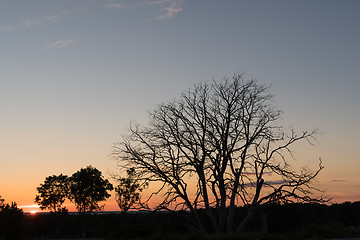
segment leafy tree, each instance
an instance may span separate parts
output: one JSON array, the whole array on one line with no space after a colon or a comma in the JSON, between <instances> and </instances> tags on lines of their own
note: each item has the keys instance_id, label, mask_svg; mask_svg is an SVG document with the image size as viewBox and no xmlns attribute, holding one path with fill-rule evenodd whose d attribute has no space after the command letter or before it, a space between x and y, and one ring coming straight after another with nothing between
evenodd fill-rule
<instances>
[{"instance_id":1,"label":"leafy tree","mask_svg":"<svg viewBox=\"0 0 360 240\"><path fill-rule=\"evenodd\" d=\"M5 200L1 198L1 195L0 198L0 209L4 206L4 202Z\"/></svg>"},{"instance_id":2,"label":"leafy tree","mask_svg":"<svg viewBox=\"0 0 360 240\"><path fill-rule=\"evenodd\" d=\"M5 203L5 200L0 197L0 213L3 214L22 214L23 212L23 210L19 208L18 207L16 202L11 202L11 204Z\"/></svg>"},{"instance_id":3,"label":"leafy tree","mask_svg":"<svg viewBox=\"0 0 360 240\"><path fill-rule=\"evenodd\" d=\"M63 208L62 205L67 197L69 192L69 188L68 186L69 180L67 176L61 174L59 175L54 175L46 177L44 183L37 187L38 194L35 198L35 202L39 205L42 210L46 208L55 213L62 212L66 211L66 208Z\"/></svg>"},{"instance_id":4,"label":"leafy tree","mask_svg":"<svg viewBox=\"0 0 360 240\"><path fill-rule=\"evenodd\" d=\"M11 204L6 203L5 205L4 201L5 200L0 198L0 238L3 239L20 239L22 234L23 228L23 210L17 206L16 202L11 202Z\"/></svg>"},{"instance_id":5,"label":"leafy tree","mask_svg":"<svg viewBox=\"0 0 360 240\"><path fill-rule=\"evenodd\" d=\"M103 206L99 206L98 203L105 200L111 196L108 192L109 191L113 190L113 186L108 180L103 178L101 171L91 166L87 166L89 167L84 168L73 174L70 178L70 192L69 196L70 200L74 203L79 213L91 212L101 210Z\"/></svg>"},{"instance_id":6,"label":"leafy tree","mask_svg":"<svg viewBox=\"0 0 360 240\"><path fill-rule=\"evenodd\" d=\"M125 213L130 209L132 208L134 204L140 200L140 194L142 191L147 185L146 183L140 183L137 176L136 172L134 168L131 168L127 170L127 177L125 178L119 178L118 181L118 185L115 189L116 195L116 200L120 209L123 213Z\"/></svg>"},{"instance_id":7,"label":"leafy tree","mask_svg":"<svg viewBox=\"0 0 360 240\"><path fill-rule=\"evenodd\" d=\"M311 183L323 168L321 161L315 172L307 168L296 169L291 167L291 161L295 159L292 154L291 146L300 141L314 142L317 130L305 131L298 133L293 129L287 130L280 125L281 111L272 105L272 96L269 92L270 87L258 83L255 79L246 80L242 74L237 74L231 79L226 78L219 82L204 82L183 93L178 100L161 104L150 114L148 127L130 126L130 134L114 147L114 155L124 168L136 168L141 180L153 181L162 183L144 204L151 210L166 209L170 210L183 209L190 211L199 228L203 233L242 232L260 204L275 202L281 203L290 202L322 202L322 198L311 195L311 190L316 190ZM234 219L236 206L247 206L247 215L242 219ZM162 193L163 199L154 209L145 204L151 202L152 196ZM204 209L207 219L200 217L198 209Z\"/></svg>"},{"instance_id":8,"label":"leafy tree","mask_svg":"<svg viewBox=\"0 0 360 240\"><path fill-rule=\"evenodd\" d=\"M0 213L4 214L13 215L11 214L21 215L23 214L23 210L22 209L18 207L16 202L11 202L11 204L4 204L0 206Z\"/></svg>"}]
</instances>

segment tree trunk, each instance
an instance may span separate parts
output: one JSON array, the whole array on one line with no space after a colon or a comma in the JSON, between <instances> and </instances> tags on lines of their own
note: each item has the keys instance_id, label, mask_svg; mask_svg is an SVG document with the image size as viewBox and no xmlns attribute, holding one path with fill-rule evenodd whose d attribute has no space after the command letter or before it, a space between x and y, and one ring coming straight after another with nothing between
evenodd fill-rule
<instances>
[{"instance_id":1,"label":"tree trunk","mask_svg":"<svg viewBox=\"0 0 360 240\"><path fill-rule=\"evenodd\" d=\"M246 227L250 221L253 217L256 209L254 206L251 206L247 215L243 221L239 224L235 232L238 233L239 233L245 230Z\"/></svg>"},{"instance_id":2,"label":"tree trunk","mask_svg":"<svg viewBox=\"0 0 360 240\"><path fill-rule=\"evenodd\" d=\"M239 173L237 173L235 177L235 181L233 190L230 201L229 210L227 218L227 222L226 231L228 234L232 234L233 232L233 221L235 209L235 201L236 193L238 186L240 175L240 170Z\"/></svg>"},{"instance_id":3,"label":"tree trunk","mask_svg":"<svg viewBox=\"0 0 360 240\"><path fill-rule=\"evenodd\" d=\"M195 219L197 226L198 224L198 229L201 231L204 236L207 236L208 235L208 231L206 230L204 226L201 222L197 213L196 214L196 210L193 210L191 211Z\"/></svg>"}]
</instances>

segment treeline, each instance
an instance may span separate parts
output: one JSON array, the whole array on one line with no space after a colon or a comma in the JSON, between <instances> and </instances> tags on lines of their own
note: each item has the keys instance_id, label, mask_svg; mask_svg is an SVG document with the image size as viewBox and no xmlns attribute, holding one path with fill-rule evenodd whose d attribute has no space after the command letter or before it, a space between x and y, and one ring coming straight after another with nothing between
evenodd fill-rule
<instances>
[{"instance_id":1,"label":"treeline","mask_svg":"<svg viewBox=\"0 0 360 240\"><path fill-rule=\"evenodd\" d=\"M48 176L44 181L37 189L38 193L35 198L35 201L42 210L47 209L51 212L57 213L68 212L67 208L63 207L62 205L67 198L76 205L76 209L80 213L99 211L103 209L98 203L105 200L111 196L109 191L113 190L113 185L106 179L102 175L101 171L91 166L87 166L86 168L82 168L71 176L63 175L64 174Z\"/></svg>"},{"instance_id":2,"label":"treeline","mask_svg":"<svg viewBox=\"0 0 360 240\"><path fill-rule=\"evenodd\" d=\"M256 219L254 219L251 226L252 230L260 230L259 226L261 222L261 217L266 215L269 233L285 234L290 239L321 239L339 237L360 237L360 201L356 202L346 202L339 204L326 205L324 204L293 204L261 206L258 213Z\"/></svg>"},{"instance_id":3,"label":"treeline","mask_svg":"<svg viewBox=\"0 0 360 240\"><path fill-rule=\"evenodd\" d=\"M42 210L46 209L55 214L67 212L68 208L62 206L66 199L70 200L75 206L77 210L80 214L102 211L103 206L98 203L104 201L111 196L110 191L115 190L116 200L121 211L125 213L133 207L140 199L140 193L147 185L147 183L143 183L139 180L135 171L133 168L127 169L127 177L117 177L113 176L113 180L118 184L114 186L106 179L102 175L101 171L91 166L87 166L86 168L82 168L71 176L61 174L46 177L44 181L37 189L38 193L35 198L35 201Z\"/></svg>"},{"instance_id":4,"label":"treeline","mask_svg":"<svg viewBox=\"0 0 360 240\"><path fill-rule=\"evenodd\" d=\"M20 211L7 212L0 210L0 239L16 239L69 238L80 237L85 230L87 237L109 239L198 239L202 238L193 227L190 213L184 211L174 212L131 213L123 214L106 213L100 214L70 214L66 213L58 214L24 214ZM249 224L248 233L237 236L237 239L253 239L251 234L269 237L261 239L319 239L339 237L360 237L360 202L346 202L341 204L326 205L318 204L298 204L270 205L260 207L256 215ZM245 207L236 209L236 219L240 219L247 211ZM205 217L205 212L199 211L199 215ZM268 233L263 233L267 229ZM267 223L267 227L263 226Z\"/></svg>"},{"instance_id":5,"label":"treeline","mask_svg":"<svg viewBox=\"0 0 360 240\"><path fill-rule=\"evenodd\" d=\"M5 200L0 197L0 238L5 239L15 239L22 235L22 229L24 214L22 209L18 208L17 204L14 202L10 203L5 203Z\"/></svg>"}]
</instances>

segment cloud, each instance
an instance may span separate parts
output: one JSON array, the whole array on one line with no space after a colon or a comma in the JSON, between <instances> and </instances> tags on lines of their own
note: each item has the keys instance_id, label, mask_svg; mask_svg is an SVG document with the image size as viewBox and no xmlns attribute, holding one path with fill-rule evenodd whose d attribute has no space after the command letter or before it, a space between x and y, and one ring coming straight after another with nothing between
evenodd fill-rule
<instances>
[{"instance_id":1,"label":"cloud","mask_svg":"<svg viewBox=\"0 0 360 240\"><path fill-rule=\"evenodd\" d=\"M167 3L174 1L175 0L154 0L152 1L148 1L147 4L150 5L156 5L160 4Z\"/></svg>"},{"instance_id":2,"label":"cloud","mask_svg":"<svg viewBox=\"0 0 360 240\"><path fill-rule=\"evenodd\" d=\"M58 21L58 20L66 15L70 14L71 12L75 12L72 10L63 10L63 11L53 14L40 17L33 18L24 20L20 20L20 21L11 25L5 26L0 26L0 31L8 30L12 30L21 27L19 28L25 27L29 28L35 26L44 24L49 23L54 23Z\"/></svg>"},{"instance_id":3,"label":"cloud","mask_svg":"<svg viewBox=\"0 0 360 240\"><path fill-rule=\"evenodd\" d=\"M243 172L244 175L256 175L256 173L254 172ZM263 172L263 175L272 175L272 172Z\"/></svg>"},{"instance_id":4,"label":"cloud","mask_svg":"<svg viewBox=\"0 0 360 240\"><path fill-rule=\"evenodd\" d=\"M121 3L109 3L104 5L106 6L104 7L109 8L115 8L116 9L124 7L125 6Z\"/></svg>"},{"instance_id":5,"label":"cloud","mask_svg":"<svg viewBox=\"0 0 360 240\"><path fill-rule=\"evenodd\" d=\"M77 41L73 39L61 39L63 40L58 40L54 42L50 43L46 46L47 49L54 48L63 48L67 47L71 44Z\"/></svg>"},{"instance_id":6,"label":"cloud","mask_svg":"<svg viewBox=\"0 0 360 240\"><path fill-rule=\"evenodd\" d=\"M31 27L37 25L43 24L47 22L54 22L56 21L63 16L69 14L69 11L67 10L65 10L59 13L45 16L40 18L32 19L25 20L22 25L27 27Z\"/></svg>"},{"instance_id":7,"label":"cloud","mask_svg":"<svg viewBox=\"0 0 360 240\"><path fill-rule=\"evenodd\" d=\"M292 182L288 180L276 180L272 181L265 181L265 184L273 186L278 185L289 184L289 183L291 184Z\"/></svg>"},{"instance_id":8,"label":"cloud","mask_svg":"<svg viewBox=\"0 0 360 240\"><path fill-rule=\"evenodd\" d=\"M39 205L35 204L33 205L27 205L19 206L19 208L39 208Z\"/></svg>"},{"instance_id":9,"label":"cloud","mask_svg":"<svg viewBox=\"0 0 360 240\"><path fill-rule=\"evenodd\" d=\"M39 22L36 20L27 20L23 22L23 25L27 27L30 27L35 25Z\"/></svg>"},{"instance_id":10,"label":"cloud","mask_svg":"<svg viewBox=\"0 0 360 240\"><path fill-rule=\"evenodd\" d=\"M182 4L183 6L183 1L181 0L174 0L172 1L155 1L153 2L158 2L162 4L163 3L168 2L171 4L168 6L163 8L164 11L166 11L166 13L161 15L157 17L158 20L162 20L172 18L176 12L177 13L183 11Z\"/></svg>"},{"instance_id":11,"label":"cloud","mask_svg":"<svg viewBox=\"0 0 360 240\"><path fill-rule=\"evenodd\" d=\"M129 2L116 2L112 1L103 5L107 8L112 8L116 9L134 7L154 6L158 6L161 7L161 8L164 13L160 15L155 19L159 20L163 20L171 18L177 13L183 11L182 4L183 6L183 0L141 0L137 1L133 0Z\"/></svg>"},{"instance_id":12,"label":"cloud","mask_svg":"<svg viewBox=\"0 0 360 240\"><path fill-rule=\"evenodd\" d=\"M0 31L6 31L4 30L8 31L13 29L13 26L9 26L11 25L7 26L0 26Z\"/></svg>"},{"instance_id":13,"label":"cloud","mask_svg":"<svg viewBox=\"0 0 360 240\"><path fill-rule=\"evenodd\" d=\"M339 183L343 182L347 182L347 180L335 179L330 181L333 182L337 182Z\"/></svg>"},{"instance_id":14,"label":"cloud","mask_svg":"<svg viewBox=\"0 0 360 240\"><path fill-rule=\"evenodd\" d=\"M68 14L70 12L67 10L62 11L61 13L50 15L44 17L44 20L49 21L55 21L59 19L61 17Z\"/></svg>"},{"instance_id":15,"label":"cloud","mask_svg":"<svg viewBox=\"0 0 360 240\"><path fill-rule=\"evenodd\" d=\"M291 184L292 182L288 180L274 180L272 181L265 181L263 187L266 188L267 188L271 186L277 186L285 184ZM244 186L247 187L256 187L256 182L252 181L253 182L245 183Z\"/></svg>"}]
</instances>

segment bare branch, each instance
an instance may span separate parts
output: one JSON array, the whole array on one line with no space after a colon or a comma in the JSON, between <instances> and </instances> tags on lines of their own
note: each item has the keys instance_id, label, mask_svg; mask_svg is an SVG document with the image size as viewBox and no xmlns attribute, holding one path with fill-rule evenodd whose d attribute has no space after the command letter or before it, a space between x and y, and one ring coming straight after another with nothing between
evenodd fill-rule
<instances>
[{"instance_id":1,"label":"bare branch","mask_svg":"<svg viewBox=\"0 0 360 240\"><path fill-rule=\"evenodd\" d=\"M142 209L163 210L185 209L191 211L201 231L226 232L230 233L237 229L243 229L258 205L271 202L312 201L323 201L312 196L311 192L320 192L311 185L323 167L321 161L318 169L313 172L306 168L298 169L291 169L289 158L294 159L292 147L297 142L306 141L312 146L316 141L317 130L298 132L291 128L288 132L277 123L281 116L281 111L272 105L273 95L269 93L270 86L260 84L254 79L246 80L244 74L236 74L231 78L225 78L221 81L203 82L184 92L178 100L161 104L150 114L150 120L147 127L131 125L129 136L124 137L123 141L115 145L113 154L120 166L126 169L135 168L140 181L163 183L140 205ZM242 205L251 205L251 210L240 226L234 226L234 209ZM205 225L197 215L197 210L204 208L210 224L209 229L205 229ZM162 196L162 201L153 208L148 207L154 196Z\"/></svg>"}]
</instances>

